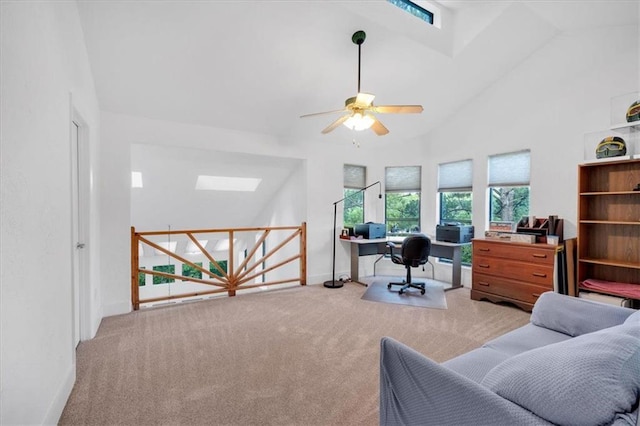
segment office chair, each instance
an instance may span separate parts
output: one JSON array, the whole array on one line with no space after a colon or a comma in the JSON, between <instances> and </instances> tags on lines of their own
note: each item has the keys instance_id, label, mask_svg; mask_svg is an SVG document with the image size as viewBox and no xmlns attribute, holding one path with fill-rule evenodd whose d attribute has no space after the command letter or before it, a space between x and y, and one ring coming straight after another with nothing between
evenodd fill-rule
<instances>
[{"instance_id":1,"label":"office chair","mask_svg":"<svg viewBox=\"0 0 640 426\"><path fill-rule=\"evenodd\" d=\"M392 282L388 284L388 290L394 285L403 285L399 292L402 295L406 289L411 288L421 289L421 294L425 294L425 282L412 282L411 275L411 268L426 264L430 253L431 243L430 239L426 236L422 234L416 234L407 237L404 241L401 247L401 255L396 254L392 251L398 246L391 242L386 243L390 251L390 257L393 263L404 265L407 271L406 279L401 282Z\"/></svg>"}]
</instances>

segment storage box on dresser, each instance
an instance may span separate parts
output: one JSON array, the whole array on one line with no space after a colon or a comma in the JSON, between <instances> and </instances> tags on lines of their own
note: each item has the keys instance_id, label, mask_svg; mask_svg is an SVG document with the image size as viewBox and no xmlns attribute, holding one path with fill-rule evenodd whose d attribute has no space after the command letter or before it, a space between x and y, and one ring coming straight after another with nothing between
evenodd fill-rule
<instances>
[{"instance_id":1,"label":"storage box on dresser","mask_svg":"<svg viewBox=\"0 0 640 426\"><path fill-rule=\"evenodd\" d=\"M640 159L596 162L579 165L578 248L578 284L590 279L629 284L623 296L628 296L627 292L634 292L638 295L632 299L640 299L640 191L633 190L640 182ZM605 289L597 290L603 294L620 295L612 287L611 292Z\"/></svg>"},{"instance_id":2,"label":"storage box on dresser","mask_svg":"<svg viewBox=\"0 0 640 426\"><path fill-rule=\"evenodd\" d=\"M480 300L484 299L494 302L509 302L529 312L542 292L554 290L554 281L556 274L556 254L560 246L545 244L532 244L486 239L473 239L472 285L471 296L472 300Z\"/></svg>"}]
</instances>

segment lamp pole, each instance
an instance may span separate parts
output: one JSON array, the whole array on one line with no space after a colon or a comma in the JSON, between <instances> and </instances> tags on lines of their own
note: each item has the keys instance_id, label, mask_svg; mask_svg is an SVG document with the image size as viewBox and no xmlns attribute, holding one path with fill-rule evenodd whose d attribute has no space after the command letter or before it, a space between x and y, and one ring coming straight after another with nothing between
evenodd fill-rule
<instances>
[{"instance_id":1,"label":"lamp pole","mask_svg":"<svg viewBox=\"0 0 640 426\"><path fill-rule=\"evenodd\" d=\"M375 185L380 185L379 191L379 198L382 199L381 188L381 181L377 181L369 185L333 203L334 208L333 227L333 244L332 267L332 280L328 281L325 281L323 285L328 288L340 288L343 286L343 282L341 281L336 282L335 277L335 273L336 265L335 267L336 251L336 238L337 204L362 192Z\"/></svg>"}]
</instances>

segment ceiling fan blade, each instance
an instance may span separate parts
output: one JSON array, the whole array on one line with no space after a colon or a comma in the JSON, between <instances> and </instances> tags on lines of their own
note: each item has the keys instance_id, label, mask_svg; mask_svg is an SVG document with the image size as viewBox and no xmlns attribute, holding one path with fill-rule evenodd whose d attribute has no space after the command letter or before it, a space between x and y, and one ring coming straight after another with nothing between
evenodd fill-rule
<instances>
[{"instance_id":1,"label":"ceiling fan blade","mask_svg":"<svg viewBox=\"0 0 640 426\"><path fill-rule=\"evenodd\" d=\"M348 110L344 109L340 109L340 110L327 111L323 112L313 113L300 116L300 118L303 118L308 117L321 115L332 114L340 112L345 112Z\"/></svg>"},{"instance_id":2,"label":"ceiling fan blade","mask_svg":"<svg viewBox=\"0 0 640 426\"><path fill-rule=\"evenodd\" d=\"M389 130L377 119L376 118L371 128L375 133L379 136L385 135L389 133Z\"/></svg>"},{"instance_id":3,"label":"ceiling fan blade","mask_svg":"<svg viewBox=\"0 0 640 426\"><path fill-rule=\"evenodd\" d=\"M400 114L409 113L420 113L423 111L423 107L420 105L383 105L381 106L373 106L372 110L379 113L402 113Z\"/></svg>"},{"instance_id":4,"label":"ceiling fan blade","mask_svg":"<svg viewBox=\"0 0 640 426\"><path fill-rule=\"evenodd\" d=\"M321 133L324 134L331 132L333 130L338 127L347 120L350 116L349 114L344 114L346 115L342 116L336 120L324 129L323 129Z\"/></svg>"},{"instance_id":5,"label":"ceiling fan blade","mask_svg":"<svg viewBox=\"0 0 640 426\"><path fill-rule=\"evenodd\" d=\"M375 95L366 93L358 93L355 100L355 105L361 107L370 107L375 97Z\"/></svg>"}]
</instances>

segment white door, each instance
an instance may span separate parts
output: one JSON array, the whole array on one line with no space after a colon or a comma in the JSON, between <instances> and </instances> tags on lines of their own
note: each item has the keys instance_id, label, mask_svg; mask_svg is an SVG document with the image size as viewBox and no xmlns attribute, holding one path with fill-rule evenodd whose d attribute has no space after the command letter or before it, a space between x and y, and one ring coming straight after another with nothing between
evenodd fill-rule
<instances>
[{"instance_id":1,"label":"white door","mask_svg":"<svg viewBox=\"0 0 640 426\"><path fill-rule=\"evenodd\" d=\"M73 342L75 348L86 333L88 326L88 321L86 314L88 306L89 285L88 278L89 262L88 243L88 195L89 187L88 164L86 130L80 119L74 118L71 125L72 175L72 220L73 286L72 290L73 296Z\"/></svg>"}]
</instances>

